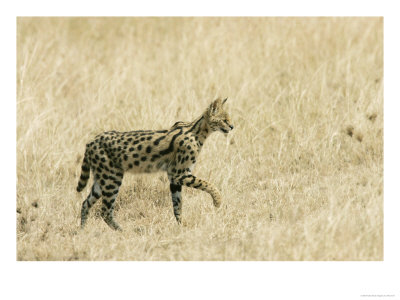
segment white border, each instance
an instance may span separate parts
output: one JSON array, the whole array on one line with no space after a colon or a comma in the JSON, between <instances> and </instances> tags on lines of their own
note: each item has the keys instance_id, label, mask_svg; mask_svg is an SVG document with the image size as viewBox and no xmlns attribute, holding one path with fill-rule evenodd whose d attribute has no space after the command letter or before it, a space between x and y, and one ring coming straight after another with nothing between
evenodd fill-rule
<instances>
[{"instance_id":1,"label":"white border","mask_svg":"<svg viewBox=\"0 0 400 300\"><path fill-rule=\"evenodd\" d=\"M62 1L40 0L35 1L21 0L15 2L19 3L15 10L19 16L115 16L319 16L323 15L330 16L381 16L388 11L388 5L380 4L372 0L356 1L344 0L326 1L308 0L298 1L292 0L270 1L248 0L244 1L236 0L204 0L200 1L178 0L161 1L163 0L131 1L118 0L110 1L88 1L76 0Z\"/></svg>"}]
</instances>

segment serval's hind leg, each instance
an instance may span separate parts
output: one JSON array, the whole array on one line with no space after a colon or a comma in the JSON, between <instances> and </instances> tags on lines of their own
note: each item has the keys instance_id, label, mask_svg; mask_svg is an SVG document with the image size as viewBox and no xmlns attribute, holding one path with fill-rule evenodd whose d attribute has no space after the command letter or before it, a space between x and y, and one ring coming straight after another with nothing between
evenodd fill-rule
<instances>
[{"instance_id":1,"label":"serval's hind leg","mask_svg":"<svg viewBox=\"0 0 400 300\"><path fill-rule=\"evenodd\" d=\"M108 226L115 230L122 231L122 229L114 219L113 213L114 211L115 201L119 192L119 188L122 182L122 177L123 177L121 173L117 173L113 179L109 179L105 180L105 184L101 186L102 194L102 201L101 216Z\"/></svg>"},{"instance_id":2,"label":"serval's hind leg","mask_svg":"<svg viewBox=\"0 0 400 300\"><path fill-rule=\"evenodd\" d=\"M95 181L92 186L91 191L87 198L83 201L81 211L81 228L84 228L85 225L87 220L88 214L90 209L96 202L101 196L101 192L100 185Z\"/></svg>"}]
</instances>

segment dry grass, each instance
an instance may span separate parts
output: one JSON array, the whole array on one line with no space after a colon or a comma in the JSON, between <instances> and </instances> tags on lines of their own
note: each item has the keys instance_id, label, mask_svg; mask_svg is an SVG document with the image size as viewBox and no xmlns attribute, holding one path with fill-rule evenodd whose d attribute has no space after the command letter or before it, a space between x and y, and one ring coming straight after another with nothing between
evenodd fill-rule
<instances>
[{"instance_id":1,"label":"dry grass","mask_svg":"<svg viewBox=\"0 0 400 300\"><path fill-rule=\"evenodd\" d=\"M383 260L383 20L378 18L213 18L18 18L17 27L17 260ZM99 217L97 204L90 214L87 229L79 231L80 207L89 189L78 195L76 189L85 143L97 133L107 130L159 129L168 127L179 120L190 120L199 115L215 96L229 97L229 109L236 130L227 138L217 132L207 140L194 173L218 186L225 200L223 207L216 211L208 194L184 187L183 226L178 226L174 219L166 174L126 175L117 203L116 218L124 229L122 233L113 232Z\"/></svg>"}]
</instances>

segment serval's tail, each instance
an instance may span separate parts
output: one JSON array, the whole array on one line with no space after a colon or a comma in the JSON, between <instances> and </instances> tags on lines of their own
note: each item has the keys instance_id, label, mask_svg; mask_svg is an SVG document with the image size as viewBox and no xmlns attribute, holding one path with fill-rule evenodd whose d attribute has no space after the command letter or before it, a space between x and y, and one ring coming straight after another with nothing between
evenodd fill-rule
<instances>
[{"instance_id":1,"label":"serval's tail","mask_svg":"<svg viewBox=\"0 0 400 300\"><path fill-rule=\"evenodd\" d=\"M90 166L88 158L88 151L86 150L82 165L81 174L78 184L77 189L78 192L81 192L85 187L90 176Z\"/></svg>"}]
</instances>

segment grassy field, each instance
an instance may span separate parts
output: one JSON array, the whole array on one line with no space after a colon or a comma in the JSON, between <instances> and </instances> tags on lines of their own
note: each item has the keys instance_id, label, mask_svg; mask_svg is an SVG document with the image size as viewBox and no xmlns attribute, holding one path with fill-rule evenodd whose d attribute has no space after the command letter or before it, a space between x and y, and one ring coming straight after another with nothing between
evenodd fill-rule
<instances>
[{"instance_id":1,"label":"grassy field","mask_svg":"<svg viewBox=\"0 0 400 300\"><path fill-rule=\"evenodd\" d=\"M17 260L383 260L383 18L17 18L17 189L16 210ZM99 217L99 203L92 209L86 229L79 229L81 203L90 191L87 187L82 193L75 192L86 142L102 131L113 130L166 129L179 120L189 121L199 116L210 102L218 96L230 98L227 104L235 129L228 137L216 132L206 141L193 174L215 184L221 191L224 201L222 207L216 211L208 194L188 188L183 189L183 226L178 226L174 218L166 174L126 175L117 202L115 217L125 231L115 233Z\"/></svg>"}]
</instances>

